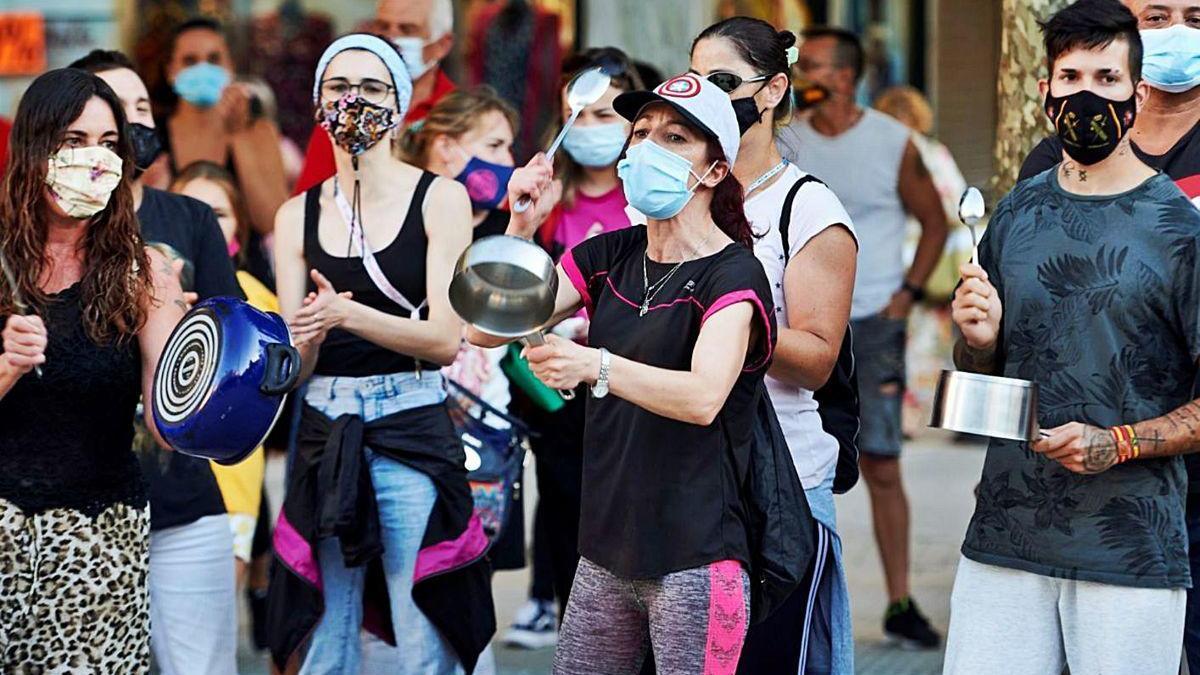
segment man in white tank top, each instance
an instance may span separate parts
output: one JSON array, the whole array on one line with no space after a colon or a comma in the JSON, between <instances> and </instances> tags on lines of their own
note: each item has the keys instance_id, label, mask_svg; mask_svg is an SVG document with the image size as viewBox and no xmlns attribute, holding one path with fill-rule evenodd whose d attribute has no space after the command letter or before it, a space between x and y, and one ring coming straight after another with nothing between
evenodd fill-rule
<instances>
[{"instance_id":1,"label":"man in white tank top","mask_svg":"<svg viewBox=\"0 0 1200 675\"><path fill-rule=\"evenodd\" d=\"M948 228L939 197L905 126L882 113L857 106L854 95L863 69L864 52L856 35L841 30L820 28L806 30L797 65L807 78L829 90L831 95L806 117L795 121L777 135L782 156L824 181L841 200L855 225L860 245L851 314L861 407L860 465L871 496L875 533L884 569L890 601L883 622L886 636L915 647L936 648L941 639L916 607L909 594L909 514L898 465L901 448L901 401L905 384L904 366L907 317L914 302L923 299L923 287L941 255ZM922 232L913 264L906 270L902 253L908 214L919 220Z\"/></svg>"}]
</instances>

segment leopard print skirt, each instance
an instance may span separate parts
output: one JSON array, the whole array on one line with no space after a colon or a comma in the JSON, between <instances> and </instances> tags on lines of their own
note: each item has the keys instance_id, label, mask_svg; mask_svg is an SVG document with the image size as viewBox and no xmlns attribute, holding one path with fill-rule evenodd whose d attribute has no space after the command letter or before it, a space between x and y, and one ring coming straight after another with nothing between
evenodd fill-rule
<instances>
[{"instance_id":1,"label":"leopard print skirt","mask_svg":"<svg viewBox=\"0 0 1200 675\"><path fill-rule=\"evenodd\" d=\"M30 675L72 674L103 675L143 674L149 672L149 614L147 585L149 534L149 510L117 503L92 518L74 509L54 509L30 515L5 500L0 500L0 673Z\"/></svg>"}]
</instances>

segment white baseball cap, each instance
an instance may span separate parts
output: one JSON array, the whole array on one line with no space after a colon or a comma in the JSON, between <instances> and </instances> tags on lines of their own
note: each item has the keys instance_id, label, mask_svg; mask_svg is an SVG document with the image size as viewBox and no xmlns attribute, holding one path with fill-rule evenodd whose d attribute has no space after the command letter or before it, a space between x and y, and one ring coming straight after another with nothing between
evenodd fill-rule
<instances>
[{"instance_id":1,"label":"white baseball cap","mask_svg":"<svg viewBox=\"0 0 1200 675\"><path fill-rule=\"evenodd\" d=\"M731 166L735 163L740 145L740 133L736 117L728 94L704 78L691 73L685 73L668 79L652 91L638 91L622 93L614 100L614 109L627 120L633 123L646 105L657 102L669 104L703 133L718 141L727 160Z\"/></svg>"}]
</instances>

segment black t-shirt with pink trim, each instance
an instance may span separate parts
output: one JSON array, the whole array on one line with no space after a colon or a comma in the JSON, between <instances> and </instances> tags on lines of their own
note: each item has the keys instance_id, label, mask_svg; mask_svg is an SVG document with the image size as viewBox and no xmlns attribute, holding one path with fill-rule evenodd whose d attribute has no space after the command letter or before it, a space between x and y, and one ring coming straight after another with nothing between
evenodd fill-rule
<instances>
[{"instance_id":1,"label":"black t-shirt with pink trim","mask_svg":"<svg viewBox=\"0 0 1200 675\"><path fill-rule=\"evenodd\" d=\"M742 491L748 467L748 437L753 433L754 405L773 352L776 329L769 282L751 250L734 243L715 254L685 263L657 294L645 316L639 316L644 287L643 260L647 245L646 227L636 226L590 238L563 256L561 265L583 298L591 319L588 344L643 364L673 370L690 370L693 350L704 322L721 310L744 301L754 305L752 341L744 367L714 424L701 426L661 417L615 395L588 400L584 444L580 553L619 577L645 579L732 558L748 566L749 556ZM652 284L667 274L674 265L648 261L647 268Z\"/></svg>"}]
</instances>

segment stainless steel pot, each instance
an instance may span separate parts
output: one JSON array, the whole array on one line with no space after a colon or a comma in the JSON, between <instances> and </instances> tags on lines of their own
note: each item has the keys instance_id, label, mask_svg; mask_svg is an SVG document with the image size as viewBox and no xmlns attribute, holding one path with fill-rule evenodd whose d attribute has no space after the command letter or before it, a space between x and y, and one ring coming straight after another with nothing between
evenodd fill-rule
<instances>
[{"instance_id":1,"label":"stainless steel pot","mask_svg":"<svg viewBox=\"0 0 1200 675\"><path fill-rule=\"evenodd\" d=\"M525 239L506 235L496 235L480 239L467 248L459 258L449 289L449 299L454 310L466 321L482 331L499 337L518 338L539 331L552 316L558 288L558 278L553 260L542 248Z\"/></svg>"},{"instance_id":2,"label":"stainless steel pot","mask_svg":"<svg viewBox=\"0 0 1200 675\"><path fill-rule=\"evenodd\" d=\"M480 239L468 247L459 258L449 288L449 297L452 307L461 318L483 332L504 338L520 338L532 346L544 344L542 330L553 314L558 288L558 277L555 264L546 251L529 240L507 235L495 235ZM574 391L560 390L560 394L567 400L574 398Z\"/></svg>"},{"instance_id":3,"label":"stainless steel pot","mask_svg":"<svg viewBox=\"0 0 1200 675\"><path fill-rule=\"evenodd\" d=\"M1033 441L1039 437L1039 427L1037 419L1038 387L1036 383L1024 380L956 371L942 370L935 393L930 426L957 432L1018 441Z\"/></svg>"}]
</instances>

